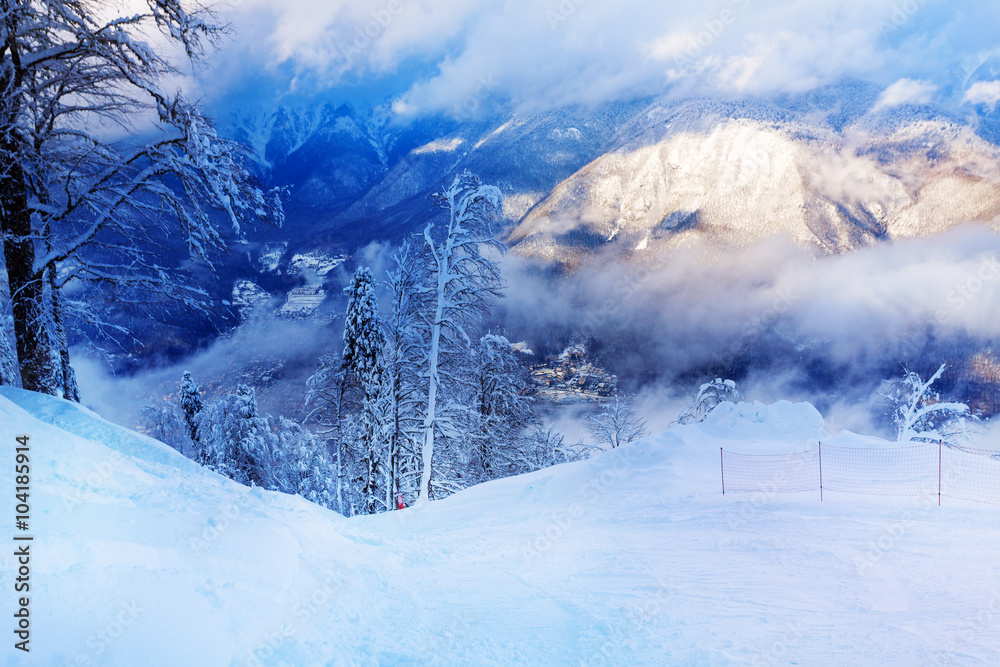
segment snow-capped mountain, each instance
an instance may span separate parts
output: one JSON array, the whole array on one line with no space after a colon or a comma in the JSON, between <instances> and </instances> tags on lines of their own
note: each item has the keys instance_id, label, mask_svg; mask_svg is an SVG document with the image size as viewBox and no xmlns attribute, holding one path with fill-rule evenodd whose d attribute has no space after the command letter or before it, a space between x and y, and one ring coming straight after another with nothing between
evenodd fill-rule
<instances>
[{"instance_id":1,"label":"snow-capped mountain","mask_svg":"<svg viewBox=\"0 0 1000 667\"><path fill-rule=\"evenodd\" d=\"M863 114L840 127L828 120L816 122L809 115L776 107L692 101L681 105L652 104L620 137L620 146L595 160L563 182L523 218L510 237L518 253L561 261L608 248L647 256L667 252L699 238L735 247L783 234L826 253L839 253L886 239L930 235L972 220L997 224L1000 217L1000 150L968 127L925 109L911 108Z\"/></svg>"},{"instance_id":2,"label":"snow-capped mountain","mask_svg":"<svg viewBox=\"0 0 1000 667\"><path fill-rule=\"evenodd\" d=\"M992 142L991 108L983 104L973 116L961 118L927 106L886 107L880 101L881 87L852 80L802 95L737 101L647 99L590 109L577 107L534 113L501 113L471 120L427 119L405 126L346 107L280 108L270 115L244 116L231 126L235 137L254 145L273 183L289 187L289 225L280 234L297 250L324 249L351 252L373 240L401 240L437 213L428 198L450 174L467 168L505 191L509 241L520 254L563 262L603 249L649 256L669 251L698 238L736 247L781 234L826 253L843 252L885 239L931 234L968 221L994 222L1000 214L1000 151ZM963 84L967 90L993 76L989 60Z\"/></svg>"}]
</instances>

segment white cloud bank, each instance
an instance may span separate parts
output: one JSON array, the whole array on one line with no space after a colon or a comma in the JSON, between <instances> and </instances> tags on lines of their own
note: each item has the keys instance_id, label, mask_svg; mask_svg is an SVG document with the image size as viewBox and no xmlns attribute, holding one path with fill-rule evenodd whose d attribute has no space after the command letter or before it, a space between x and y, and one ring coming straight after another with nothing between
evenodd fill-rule
<instances>
[{"instance_id":1,"label":"white cloud bank","mask_svg":"<svg viewBox=\"0 0 1000 667\"><path fill-rule=\"evenodd\" d=\"M1000 8L994 4L935 0L815 0L805 4L774 0L712 0L698 4L637 0L304 0L245 0L229 14L240 34L238 44L225 50L219 61L223 87L261 74L283 80L294 91L340 86L385 87L397 96L396 109L411 114L457 110L470 99L484 94L522 107L602 102L673 89L679 94L719 94L729 96L803 91L851 76L894 85L894 96L886 99L927 99L936 80L954 76L955 68L973 67L996 49L996 35L985 27L1000 24Z\"/></svg>"},{"instance_id":2,"label":"white cloud bank","mask_svg":"<svg viewBox=\"0 0 1000 667\"><path fill-rule=\"evenodd\" d=\"M938 87L930 82L903 78L887 87L882 93L874 106L874 110L895 107L908 104L926 104L930 102Z\"/></svg>"},{"instance_id":3,"label":"white cloud bank","mask_svg":"<svg viewBox=\"0 0 1000 667\"><path fill-rule=\"evenodd\" d=\"M969 87L964 96L964 101L971 104L988 106L992 109L995 108L1000 101L1000 80L995 80L986 82L978 82Z\"/></svg>"}]
</instances>

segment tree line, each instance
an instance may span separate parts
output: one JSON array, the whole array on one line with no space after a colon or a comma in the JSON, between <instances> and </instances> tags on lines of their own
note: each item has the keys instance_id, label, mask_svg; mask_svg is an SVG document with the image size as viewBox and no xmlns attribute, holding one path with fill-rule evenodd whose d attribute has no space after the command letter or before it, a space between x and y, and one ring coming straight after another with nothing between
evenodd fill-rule
<instances>
[{"instance_id":1,"label":"tree line","mask_svg":"<svg viewBox=\"0 0 1000 667\"><path fill-rule=\"evenodd\" d=\"M585 455L586 445L566 445L561 434L543 425L536 412L525 360L502 333L486 330L487 315L503 289L498 259L506 247L496 240L502 196L497 188L482 184L473 173L460 173L434 198L444 214L398 250L386 275L378 281L369 267L359 266L345 291L347 298L341 351L323 355L307 385L308 425L311 431L284 419L258 414L254 392L246 386L206 407L189 373L182 380L180 408L147 408L147 425L152 433L200 462L240 482L300 494L347 515L375 513L439 498L476 483L535 470Z\"/></svg>"}]
</instances>

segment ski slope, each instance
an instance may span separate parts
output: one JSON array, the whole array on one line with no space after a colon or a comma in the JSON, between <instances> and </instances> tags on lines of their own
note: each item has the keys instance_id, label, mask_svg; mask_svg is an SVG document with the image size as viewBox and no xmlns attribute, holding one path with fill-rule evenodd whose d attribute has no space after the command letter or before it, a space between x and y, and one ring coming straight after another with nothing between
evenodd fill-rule
<instances>
[{"instance_id":1,"label":"ski slope","mask_svg":"<svg viewBox=\"0 0 1000 667\"><path fill-rule=\"evenodd\" d=\"M319 665L863 665L1000 664L1000 565L993 558L1000 529L1000 507L946 501L941 509L913 499L811 494L721 496L718 447L744 452L787 452L822 442L869 446L888 443L847 433L827 435L820 416L809 404L723 404L704 424L680 427L596 458L476 487L426 507L348 520L297 498L240 486L197 466L156 441L111 424L78 405L5 387L0 390L0 466L3 471L3 613L7 643L0 651L2 665L194 666ZM14 437L27 434L32 440L31 654L12 649L14 604L12 545Z\"/></svg>"}]
</instances>

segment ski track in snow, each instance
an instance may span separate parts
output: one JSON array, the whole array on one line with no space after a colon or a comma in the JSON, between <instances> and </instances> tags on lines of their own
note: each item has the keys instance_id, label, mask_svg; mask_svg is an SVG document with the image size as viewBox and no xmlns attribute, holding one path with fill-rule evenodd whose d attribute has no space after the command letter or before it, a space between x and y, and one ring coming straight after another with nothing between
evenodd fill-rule
<instances>
[{"instance_id":1,"label":"ski track in snow","mask_svg":"<svg viewBox=\"0 0 1000 667\"><path fill-rule=\"evenodd\" d=\"M3 665L233 666L252 665L869 665L1000 664L1000 572L991 555L1000 526L1000 507L945 500L945 507L918 505L915 499L827 494L825 503L811 493L777 496L720 494L718 451L785 452L813 444L821 435L822 419L808 404L741 405L700 425L681 427L597 458L482 485L430 506L349 520L294 497L243 487L202 469L158 442L105 422L85 408L5 387L0 390L0 466L13 471L13 437L28 433L32 449L32 654L3 647ZM13 628L12 557L3 556L3 614ZM823 436L824 443L861 446L894 444L845 433ZM10 546L13 494L3 494L4 538Z\"/></svg>"}]
</instances>

